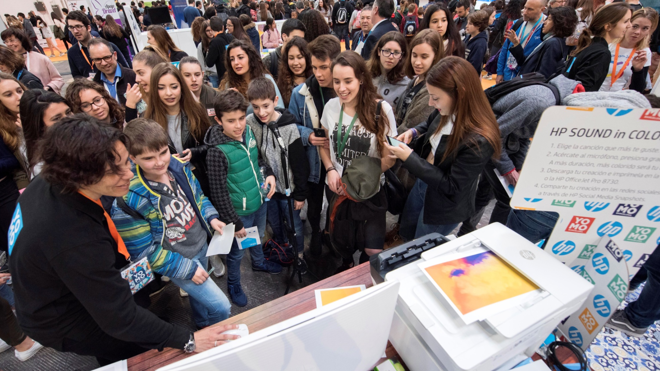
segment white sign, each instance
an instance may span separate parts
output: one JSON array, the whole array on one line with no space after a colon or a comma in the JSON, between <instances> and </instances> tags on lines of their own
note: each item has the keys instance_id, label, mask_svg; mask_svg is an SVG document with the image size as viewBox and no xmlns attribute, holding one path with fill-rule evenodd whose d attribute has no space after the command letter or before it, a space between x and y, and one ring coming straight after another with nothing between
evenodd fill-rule
<instances>
[{"instance_id":1,"label":"white sign","mask_svg":"<svg viewBox=\"0 0 660 371\"><path fill-rule=\"evenodd\" d=\"M660 110L562 107L551 107L543 113L527 156L511 202L513 208L558 212L560 217L545 248L562 262L571 262L584 251L598 244L603 236L611 237L622 251L615 259L627 261L630 276L636 273L660 241L660 114Z\"/></svg>"},{"instance_id":2,"label":"white sign","mask_svg":"<svg viewBox=\"0 0 660 371\"><path fill-rule=\"evenodd\" d=\"M128 25L130 28L133 37L132 39L135 44L136 48L137 48L136 53L145 47L145 45L142 41L139 36L141 35L141 30L139 24L135 18L133 13L129 7L124 7L124 13L126 16Z\"/></svg>"},{"instance_id":3,"label":"white sign","mask_svg":"<svg viewBox=\"0 0 660 371\"><path fill-rule=\"evenodd\" d=\"M92 15L99 15L104 18L108 15L110 15L122 26L126 26L121 23L118 11L115 4L115 0L89 0L90 4L90 8Z\"/></svg>"},{"instance_id":4,"label":"white sign","mask_svg":"<svg viewBox=\"0 0 660 371\"><path fill-rule=\"evenodd\" d=\"M88 4L86 0L69 0L68 2L67 0L68 9L69 11L73 11L76 10L80 11L80 6L83 5L84 5L86 9L88 8Z\"/></svg>"}]
</instances>

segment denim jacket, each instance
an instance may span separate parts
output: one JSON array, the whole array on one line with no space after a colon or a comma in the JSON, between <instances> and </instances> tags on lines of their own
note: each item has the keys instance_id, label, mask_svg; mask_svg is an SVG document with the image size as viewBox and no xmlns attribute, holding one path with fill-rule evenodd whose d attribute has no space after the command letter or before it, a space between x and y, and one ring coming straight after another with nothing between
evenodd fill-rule
<instances>
[{"instance_id":1,"label":"denim jacket","mask_svg":"<svg viewBox=\"0 0 660 371\"><path fill-rule=\"evenodd\" d=\"M308 181L314 183L319 183L320 179L321 165L322 167L320 156L317 147L313 145L309 142L309 137L313 132L313 128L320 128L320 118L312 96L307 87L306 82L294 88L291 95L288 110L296 117L296 121L304 125L298 125L298 128L302 142L305 148L309 163L310 173Z\"/></svg>"}]
</instances>

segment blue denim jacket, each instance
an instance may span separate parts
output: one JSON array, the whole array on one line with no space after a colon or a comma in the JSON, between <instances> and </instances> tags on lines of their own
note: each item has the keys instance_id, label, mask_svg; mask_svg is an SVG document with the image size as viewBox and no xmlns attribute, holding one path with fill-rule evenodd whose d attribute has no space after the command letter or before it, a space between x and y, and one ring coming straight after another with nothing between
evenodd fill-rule
<instances>
[{"instance_id":1,"label":"blue denim jacket","mask_svg":"<svg viewBox=\"0 0 660 371\"><path fill-rule=\"evenodd\" d=\"M314 122L318 123L318 127L320 127L320 119L319 115L310 92L307 88L307 84L304 83L294 88L291 95L288 109L296 118L297 122L303 123L303 125L298 125L300 136L305 147L310 167L310 173L308 181L314 183L319 183L320 179L321 159L317 147L312 145L309 141L309 137L313 132Z\"/></svg>"}]
</instances>

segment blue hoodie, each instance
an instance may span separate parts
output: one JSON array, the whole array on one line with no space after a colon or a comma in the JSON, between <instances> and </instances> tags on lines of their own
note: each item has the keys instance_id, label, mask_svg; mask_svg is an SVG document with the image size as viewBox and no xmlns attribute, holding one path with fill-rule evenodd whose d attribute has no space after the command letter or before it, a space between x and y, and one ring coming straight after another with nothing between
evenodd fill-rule
<instances>
[{"instance_id":1,"label":"blue hoodie","mask_svg":"<svg viewBox=\"0 0 660 371\"><path fill-rule=\"evenodd\" d=\"M512 44L507 38L503 45L498 59L497 74L504 77L504 81L508 81L517 75L520 68L520 66L513 70L507 67L507 63L510 53L509 49L514 47ZM539 19L540 22L533 34L529 36L529 40L523 49L525 57L529 55L542 41L541 34L544 18ZM512 30L515 30L519 38L524 30L526 23L521 18L513 24Z\"/></svg>"}]
</instances>

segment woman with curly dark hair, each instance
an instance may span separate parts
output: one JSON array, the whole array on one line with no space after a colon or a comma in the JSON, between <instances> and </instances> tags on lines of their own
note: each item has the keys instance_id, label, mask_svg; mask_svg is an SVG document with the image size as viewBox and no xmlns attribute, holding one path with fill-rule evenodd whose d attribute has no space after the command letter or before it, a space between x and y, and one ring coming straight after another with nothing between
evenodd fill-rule
<instances>
[{"instance_id":1,"label":"woman with curly dark hair","mask_svg":"<svg viewBox=\"0 0 660 371\"><path fill-rule=\"evenodd\" d=\"M381 37L372 51L370 60L366 63L373 79L373 83L379 93L393 108L397 106L399 99L402 95L411 79L406 75L405 66L408 55L408 45L405 37L401 32L395 31L390 31Z\"/></svg>"},{"instance_id":2,"label":"woman with curly dark hair","mask_svg":"<svg viewBox=\"0 0 660 371\"><path fill-rule=\"evenodd\" d=\"M108 92L104 87L84 78L75 79L66 89L66 99L69 103L74 113L85 113L99 120L100 122L116 128L122 131L125 121L125 114L124 110Z\"/></svg>"},{"instance_id":3,"label":"woman with curly dark hair","mask_svg":"<svg viewBox=\"0 0 660 371\"><path fill-rule=\"evenodd\" d=\"M316 10L310 9L299 14L298 19L304 24L306 29L305 34L305 41L310 42L319 36L323 35L330 34L330 29L322 14Z\"/></svg>"},{"instance_id":4,"label":"woman with curly dark hair","mask_svg":"<svg viewBox=\"0 0 660 371\"><path fill-rule=\"evenodd\" d=\"M500 50L504 42L504 33L512 27L514 22L522 16L522 9L526 0L510 0L492 26L491 36L490 39L492 43L490 50L490 55L493 56Z\"/></svg>"},{"instance_id":5,"label":"woman with curly dark hair","mask_svg":"<svg viewBox=\"0 0 660 371\"><path fill-rule=\"evenodd\" d=\"M548 78L558 71L563 70L565 61L569 51L568 47L566 44L566 38L572 35L578 20L576 13L573 9L567 7L549 8L547 18L542 28L543 42L531 53L526 58L521 44L510 49L511 54L515 57L520 67L519 75L526 74L533 72L538 72Z\"/></svg>"},{"instance_id":6,"label":"woman with curly dark hair","mask_svg":"<svg viewBox=\"0 0 660 371\"><path fill-rule=\"evenodd\" d=\"M303 83L312 75L311 56L307 48L307 43L302 37L294 36L287 43L282 50L282 60L284 62L279 64L279 68L277 85L282 95L284 107L288 107L292 91L297 86Z\"/></svg>"},{"instance_id":7,"label":"woman with curly dark hair","mask_svg":"<svg viewBox=\"0 0 660 371\"><path fill-rule=\"evenodd\" d=\"M227 68L226 74L218 86L222 90L234 88L243 95L247 100L247 89L250 82L254 79L260 77L265 77L271 80L275 86L277 96L279 97L277 107L283 109L285 108L281 94L273 78L268 72L261 59L260 56L252 46L250 42L239 39L235 39L228 45L225 55L225 64ZM252 113L252 105L248 106L247 114Z\"/></svg>"},{"instance_id":8,"label":"woman with curly dark hair","mask_svg":"<svg viewBox=\"0 0 660 371\"><path fill-rule=\"evenodd\" d=\"M432 29L440 33L444 43L444 55L448 56L451 55L457 56L463 58L465 57L465 49L461 39L459 31L453 20L453 15L449 9L444 4L438 3L434 3L426 8L422 24L420 26L420 30L428 29ZM519 0L511 0L514 1L521 1Z\"/></svg>"}]
</instances>

